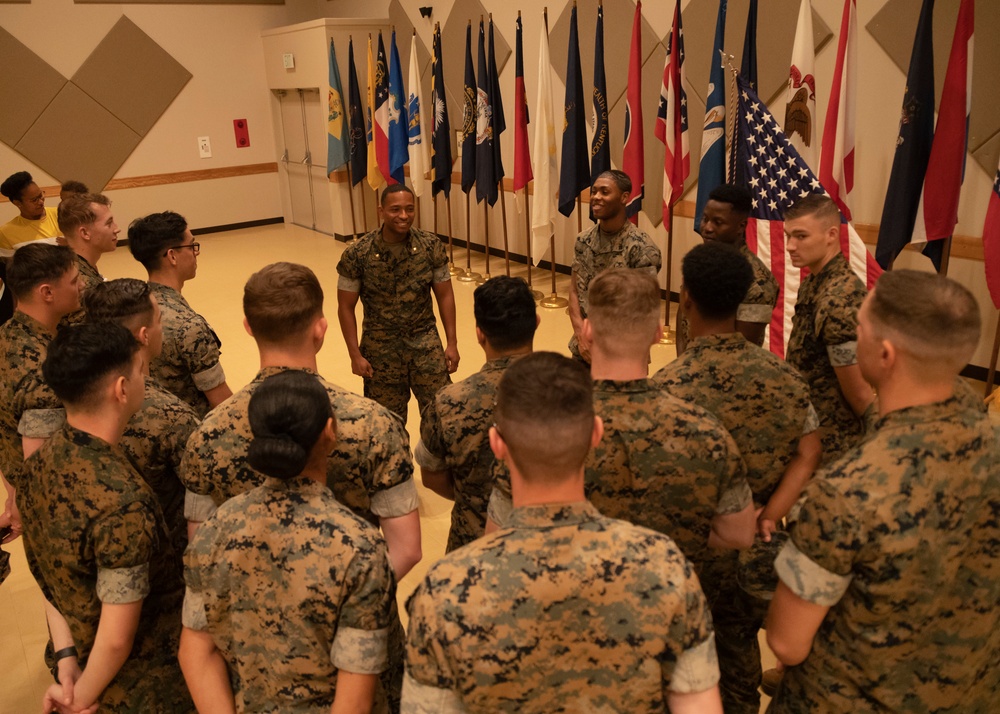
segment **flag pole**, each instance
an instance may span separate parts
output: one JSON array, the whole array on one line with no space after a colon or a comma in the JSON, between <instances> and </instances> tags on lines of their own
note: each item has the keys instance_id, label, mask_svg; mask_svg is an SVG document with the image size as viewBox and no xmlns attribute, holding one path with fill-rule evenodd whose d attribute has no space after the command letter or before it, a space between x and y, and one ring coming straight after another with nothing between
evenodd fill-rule
<instances>
[{"instance_id":1,"label":"flag pole","mask_svg":"<svg viewBox=\"0 0 1000 714\"><path fill-rule=\"evenodd\" d=\"M555 251L555 237L553 233L550 237L550 251L551 255L550 260L552 294L548 297L541 300L538 305L547 308L567 308L569 303L567 299L558 296L556 288L556 274Z\"/></svg>"},{"instance_id":2,"label":"flag pole","mask_svg":"<svg viewBox=\"0 0 1000 714\"><path fill-rule=\"evenodd\" d=\"M951 247L952 247L952 236L948 236L947 238L942 239L943 241L941 263L941 267L938 273L942 276L947 277L949 268Z\"/></svg>"},{"instance_id":3,"label":"flag pole","mask_svg":"<svg viewBox=\"0 0 1000 714\"><path fill-rule=\"evenodd\" d=\"M368 232L367 215L366 201L364 197L364 193L363 188L360 194L360 201L362 209L362 216L364 232L366 233ZM353 185L352 187L352 195L353 193Z\"/></svg>"},{"instance_id":4,"label":"flag pole","mask_svg":"<svg viewBox=\"0 0 1000 714\"><path fill-rule=\"evenodd\" d=\"M582 191L581 194L577 196L577 204L578 226L578 232L582 232Z\"/></svg>"},{"instance_id":5,"label":"flag pole","mask_svg":"<svg viewBox=\"0 0 1000 714\"><path fill-rule=\"evenodd\" d=\"M450 266L449 268L451 275L457 277L465 274L465 270L459 267L454 264L454 247L452 221L450 202L450 193L446 195L445 203L448 219L448 239L450 259Z\"/></svg>"},{"instance_id":6,"label":"flag pole","mask_svg":"<svg viewBox=\"0 0 1000 714\"><path fill-rule=\"evenodd\" d=\"M472 271L471 264L471 203L470 194L466 192L466 217L467 231L466 238L467 260L467 265L463 274L456 276L459 281L466 282L473 282L480 279L481 275Z\"/></svg>"},{"instance_id":7,"label":"flag pole","mask_svg":"<svg viewBox=\"0 0 1000 714\"><path fill-rule=\"evenodd\" d=\"M500 193L502 220L505 261L505 273L507 277L510 277L510 261L508 235L508 230L506 214L505 197L505 193L501 180L500 187Z\"/></svg>"},{"instance_id":8,"label":"flag pole","mask_svg":"<svg viewBox=\"0 0 1000 714\"><path fill-rule=\"evenodd\" d=\"M526 185L524 188L524 197L526 236L527 274L527 281L529 289L536 302L543 298L543 294L539 291L533 289L532 276L533 263L532 250L532 241L530 217L529 192Z\"/></svg>"},{"instance_id":9,"label":"flag pole","mask_svg":"<svg viewBox=\"0 0 1000 714\"><path fill-rule=\"evenodd\" d=\"M1000 312L998 312L997 325L995 332L995 336L987 378L985 394L987 401L992 401L993 397L993 389L995 382L996 370L998 359L998 354L1000 354Z\"/></svg>"},{"instance_id":10,"label":"flag pole","mask_svg":"<svg viewBox=\"0 0 1000 714\"><path fill-rule=\"evenodd\" d=\"M676 343L676 334L675 330L671 329L670 318L671 296L672 254L672 241L674 210L673 196L668 209L667 225L666 264L665 286L666 290L664 317L664 326L663 333L659 342L660 344L671 345Z\"/></svg>"},{"instance_id":11,"label":"flag pole","mask_svg":"<svg viewBox=\"0 0 1000 714\"><path fill-rule=\"evenodd\" d=\"M438 230L438 209L437 198L436 194L432 194L433 227L434 234L440 238Z\"/></svg>"},{"instance_id":12,"label":"flag pole","mask_svg":"<svg viewBox=\"0 0 1000 714\"><path fill-rule=\"evenodd\" d=\"M477 281L477 284L481 284L488 280L492 277L490 273L490 250L489 227L489 204L488 200L484 200L484 227L485 249L485 270L480 280Z\"/></svg>"},{"instance_id":13,"label":"flag pole","mask_svg":"<svg viewBox=\"0 0 1000 714\"><path fill-rule=\"evenodd\" d=\"M352 241L356 239L357 235L355 208L353 198L353 187L350 163L350 161L348 161L346 166L347 170L350 206L352 226Z\"/></svg>"}]
</instances>

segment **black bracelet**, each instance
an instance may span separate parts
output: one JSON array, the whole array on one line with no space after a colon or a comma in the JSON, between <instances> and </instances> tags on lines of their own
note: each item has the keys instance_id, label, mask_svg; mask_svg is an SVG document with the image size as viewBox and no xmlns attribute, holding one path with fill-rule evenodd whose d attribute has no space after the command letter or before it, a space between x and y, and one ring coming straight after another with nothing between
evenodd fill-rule
<instances>
[{"instance_id":1,"label":"black bracelet","mask_svg":"<svg viewBox=\"0 0 1000 714\"><path fill-rule=\"evenodd\" d=\"M54 652L53 661L56 662L69 657L78 657L78 653L75 646L70 646Z\"/></svg>"}]
</instances>

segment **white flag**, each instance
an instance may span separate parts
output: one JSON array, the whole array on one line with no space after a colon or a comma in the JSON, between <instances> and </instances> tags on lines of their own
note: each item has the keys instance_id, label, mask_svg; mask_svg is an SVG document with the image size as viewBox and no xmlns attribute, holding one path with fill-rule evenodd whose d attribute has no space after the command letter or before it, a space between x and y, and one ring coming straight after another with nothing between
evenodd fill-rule
<instances>
[{"instance_id":1,"label":"white flag","mask_svg":"<svg viewBox=\"0 0 1000 714\"><path fill-rule=\"evenodd\" d=\"M418 57L417 56L417 39L414 34L411 43L411 49L409 65L408 100L408 145L410 161L410 176L414 195L419 198L424 192L427 182L426 175L429 169L430 161L421 114L423 106Z\"/></svg>"},{"instance_id":2,"label":"white flag","mask_svg":"<svg viewBox=\"0 0 1000 714\"><path fill-rule=\"evenodd\" d=\"M787 87L786 107L783 125L784 132L805 162L814 172L818 171L817 148L820 144L819 125L816 111L815 92L815 55L811 5L810 0L801 0L800 8Z\"/></svg>"},{"instance_id":3,"label":"white flag","mask_svg":"<svg viewBox=\"0 0 1000 714\"><path fill-rule=\"evenodd\" d=\"M538 80L538 91L533 120L535 130L532 150L533 170L534 201L531 207L532 241L532 256L536 262L549 252L550 240L554 230L553 218L556 206L556 194L558 187L554 116L548 34L543 22L540 42Z\"/></svg>"}]
</instances>

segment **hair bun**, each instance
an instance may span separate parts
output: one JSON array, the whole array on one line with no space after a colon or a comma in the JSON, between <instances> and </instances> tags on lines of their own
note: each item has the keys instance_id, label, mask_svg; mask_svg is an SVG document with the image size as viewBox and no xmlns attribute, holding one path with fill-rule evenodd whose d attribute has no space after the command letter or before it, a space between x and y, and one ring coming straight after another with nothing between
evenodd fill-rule
<instances>
[{"instance_id":1,"label":"hair bun","mask_svg":"<svg viewBox=\"0 0 1000 714\"><path fill-rule=\"evenodd\" d=\"M251 467L265 475L281 479L290 478L302 472L306 465L309 455L304 448L286 434L278 435L264 435L255 437L251 443L248 452L248 461Z\"/></svg>"}]
</instances>

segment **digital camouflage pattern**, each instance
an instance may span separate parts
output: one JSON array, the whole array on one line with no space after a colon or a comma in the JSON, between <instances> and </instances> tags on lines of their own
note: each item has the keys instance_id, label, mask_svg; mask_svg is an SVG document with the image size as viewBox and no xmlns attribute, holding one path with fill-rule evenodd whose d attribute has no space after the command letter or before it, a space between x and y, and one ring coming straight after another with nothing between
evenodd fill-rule
<instances>
[{"instance_id":1,"label":"digital camouflage pattern","mask_svg":"<svg viewBox=\"0 0 1000 714\"><path fill-rule=\"evenodd\" d=\"M493 533L447 556L433 566L410 600L404 712L432 712L434 695L446 689L470 712L517 712L521 714L564 712L665 712L667 691L696 692L712 688L718 678L710 616L694 570L670 539L661 534L602 516L590 503L529 506L512 512L509 529Z\"/></svg>"},{"instance_id":2,"label":"digital camouflage pattern","mask_svg":"<svg viewBox=\"0 0 1000 714\"><path fill-rule=\"evenodd\" d=\"M395 612L395 583L384 542L376 529L340 505L325 486L300 477L284 481L267 477L263 485L231 499L200 526L185 556L185 577L188 587L184 605L184 626L210 633L227 663L238 711L327 714L333 702L339 669L360 674L378 674L387 668L387 634ZM376 711L386 711L385 693L378 692Z\"/></svg>"},{"instance_id":3,"label":"digital camouflage pattern","mask_svg":"<svg viewBox=\"0 0 1000 714\"><path fill-rule=\"evenodd\" d=\"M163 346L161 355L151 361L150 368L151 375L163 387L189 405L201 419L209 411L209 404L204 392L223 384L226 379L220 360L221 342L206 320L192 309L181 293L170 287L150 281L151 291L161 309L163 329Z\"/></svg>"},{"instance_id":4,"label":"digital camouflage pattern","mask_svg":"<svg viewBox=\"0 0 1000 714\"><path fill-rule=\"evenodd\" d=\"M751 503L751 493L746 481L746 469L735 442L718 420L706 410L673 397L649 379L624 381L594 380L594 407L604 423L604 438L590 453L586 463L586 489L588 497L603 514L628 521L670 536L697 570L710 601L714 594L702 571L704 564L718 557L707 547L711 521L716 514L727 514L741 511Z\"/></svg>"},{"instance_id":5,"label":"digital camouflage pattern","mask_svg":"<svg viewBox=\"0 0 1000 714\"><path fill-rule=\"evenodd\" d=\"M703 408L717 418L733 438L746 465L746 475L756 509L765 506L780 482L785 470L795 456L800 437L815 430L818 425L805 382L795 370L773 354L747 341L743 335L736 332L694 338L682 355L656 373L652 379L675 397ZM761 660L757 635L766 614L768 603L738 587L737 552L718 556L713 568L721 591L711 604L716 631L721 674L720 688L727 714L738 712L757 714L760 709ZM775 552L760 541L758 550L770 553L770 558L758 558L746 564L756 572L751 575L740 571L739 576L773 583L771 590L778 584L772 570Z\"/></svg>"},{"instance_id":6,"label":"digital camouflage pattern","mask_svg":"<svg viewBox=\"0 0 1000 714\"><path fill-rule=\"evenodd\" d=\"M145 381L145 395L141 408L130 418L118 446L153 491L162 509L172 544L177 553L182 554L187 546L187 522L184 516L185 488L178 475L188 439L200 423L192 408L148 377Z\"/></svg>"},{"instance_id":7,"label":"digital camouflage pattern","mask_svg":"<svg viewBox=\"0 0 1000 714\"><path fill-rule=\"evenodd\" d=\"M823 463L830 463L858 442L863 432L863 421L855 415L840 388L834 368L857 364L857 314L867 294L865 287L853 272L843 255L838 253L818 273L809 275L801 282L793 318L793 325L786 352L786 360L801 373L811 391L811 399L819 418L823 449Z\"/></svg>"},{"instance_id":8,"label":"digital camouflage pattern","mask_svg":"<svg viewBox=\"0 0 1000 714\"><path fill-rule=\"evenodd\" d=\"M769 712L946 712L980 714L996 711L996 695L1000 688L1000 549L1000 448L989 418L954 399L895 411L880 419L873 434L809 483L788 544L775 562L780 578L796 596L831 609L819 629L805 662L787 671Z\"/></svg>"},{"instance_id":9,"label":"digital camouflage pattern","mask_svg":"<svg viewBox=\"0 0 1000 714\"><path fill-rule=\"evenodd\" d=\"M339 502L376 527L380 517L396 517L405 515L418 507L407 433L397 418L374 402L349 392L328 382L311 370L303 371L316 377L329 393L337 424L337 443L328 462L328 485ZM190 437L181 466L180 477L190 494L186 515L189 520L202 521L228 499L264 483L265 476L252 469L246 461L252 434L248 417L248 405L253 392L266 378L288 370L282 367L270 367L261 370L247 386L211 412Z\"/></svg>"},{"instance_id":10,"label":"digital camouflage pattern","mask_svg":"<svg viewBox=\"0 0 1000 714\"><path fill-rule=\"evenodd\" d=\"M100 283L104 282L104 278L98 271L94 265L78 254L75 254L75 260L79 273L79 290L81 305L76 311L65 316L60 322L60 326L82 324L86 319L86 313L82 306L83 302L83 298L87 291Z\"/></svg>"},{"instance_id":11,"label":"digital camouflage pattern","mask_svg":"<svg viewBox=\"0 0 1000 714\"><path fill-rule=\"evenodd\" d=\"M411 388L417 397L420 410L425 409L438 389L450 382L432 303L432 285L450 280L447 253L441 240L431 233L411 228L407 240L398 244L387 244L382 237L381 228L376 228L347 248L336 267L339 274L338 290L358 293L363 309L360 352L372 364L373 378L364 378L364 394L400 416L405 425Z\"/></svg>"},{"instance_id":12,"label":"digital camouflage pattern","mask_svg":"<svg viewBox=\"0 0 1000 714\"><path fill-rule=\"evenodd\" d=\"M598 274L609 268L621 268L640 269L655 276L661 268L661 252L644 231L640 230L629 221L625 221L624 226L614 234L605 233L598 224L580 234L575 241L573 269L582 317L587 317L589 308L589 285ZM580 357L575 335L571 338L569 349L576 358Z\"/></svg>"},{"instance_id":13,"label":"digital camouflage pattern","mask_svg":"<svg viewBox=\"0 0 1000 714\"><path fill-rule=\"evenodd\" d=\"M46 355L48 344L54 336L39 322L20 311L15 311L14 316L0 327L0 469L16 489L20 490L18 471L23 462L22 436L47 438L65 422L65 414L61 403L43 380L41 367Z\"/></svg>"},{"instance_id":14,"label":"digital camouflage pattern","mask_svg":"<svg viewBox=\"0 0 1000 714\"><path fill-rule=\"evenodd\" d=\"M494 404L497 387L505 369L518 358L512 356L488 361L481 370L464 380L441 389L421 416L421 440L416 450L416 460L422 468L449 472L453 482L455 496L446 551L450 552L482 536L484 532L488 503L493 485L493 474L496 461L489 444L489 430L493 423Z\"/></svg>"},{"instance_id":15,"label":"digital camouflage pattern","mask_svg":"<svg viewBox=\"0 0 1000 714\"><path fill-rule=\"evenodd\" d=\"M183 587L180 555L171 546L160 509L151 490L117 450L105 442L66 424L42 445L24 464L26 487L17 494L25 528L24 543L29 566L44 595L66 619L78 650L81 668L85 668L97 633L102 603L121 604L144 600L131 654L99 700L101 712L168 713L194 711L177 662Z\"/></svg>"}]
</instances>

